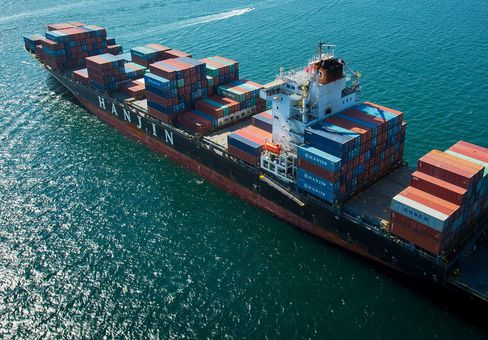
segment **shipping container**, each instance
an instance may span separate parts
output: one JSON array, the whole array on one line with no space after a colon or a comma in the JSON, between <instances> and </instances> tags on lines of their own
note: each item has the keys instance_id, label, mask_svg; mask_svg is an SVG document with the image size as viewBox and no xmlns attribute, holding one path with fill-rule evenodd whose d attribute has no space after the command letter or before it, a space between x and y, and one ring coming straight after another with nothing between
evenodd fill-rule
<instances>
[{"instance_id":1,"label":"shipping container","mask_svg":"<svg viewBox=\"0 0 488 340\"><path fill-rule=\"evenodd\" d=\"M466 169L466 167L461 168L448 159L436 157L429 153L419 159L417 169L420 171L429 175L456 185L468 190L471 188L478 173Z\"/></svg>"},{"instance_id":2,"label":"shipping container","mask_svg":"<svg viewBox=\"0 0 488 340\"><path fill-rule=\"evenodd\" d=\"M158 44L153 43L147 45L131 48L130 52L131 54L131 61L135 62L148 68L150 64L159 61L167 59L165 52L166 51L171 49L166 46Z\"/></svg>"},{"instance_id":3,"label":"shipping container","mask_svg":"<svg viewBox=\"0 0 488 340\"><path fill-rule=\"evenodd\" d=\"M339 199L339 192L340 190L339 183L334 183L313 174L303 169L297 169L297 187L315 195L327 201L328 202L333 203Z\"/></svg>"},{"instance_id":4,"label":"shipping container","mask_svg":"<svg viewBox=\"0 0 488 340\"><path fill-rule=\"evenodd\" d=\"M412 243L418 247L435 255L440 255L442 239L440 233L417 221L396 213L392 211L392 216L389 229L391 233L407 241Z\"/></svg>"},{"instance_id":5,"label":"shipping container","mask_svg":"<svg viewBox=\"0 0 488 340\"><path fill-rule=\"evenodd\" d=\"M328 180L329 181L334 183L339 181L340 177L340 173L338 172L332 172L309 161L299 158L298 159L298 168L305 170L315 175Z\"/></svg>"},{"instance_id":6,"label":"shipping container","mask_svg":"<svg viewBox=\"0 0 488 340\"><path fill-rule=\"evenodd\" d=\"M89 83L89 79L88 72L86 68L82 69L73 71L73 78L74 78L84 84L88 84Z\"/></svg>"},{"instance_id":7,"label":"shipping container","mask_svg":"<svg viewBox=\"0 0 488 340\"><path fill-rule=\"evenodd\" d=\"M272 110L266 110L268 111L262 112L257 114L252 117L252 125L253 125L268 132L272 133Z\"/></svg>"},{"instance_id":8,"label":"shipping container","mask_svg":"<svg viewBox=\"0 0 488 340\"><path fill-rule=\"evenodd\" d=\"M453 222L453 213L449 215L432 208L415 200L404 196L403 191L393 198L391 204L391 210L417 221L438 231L441 232L449 228L451 223Z\"/></svg>"},{"instance_id":9,"label":"shipping container","mask_svg":"<svg viewBox=\"0 0 488 340\"><path fill-rule=\"evenodd\" d=\"M242 135L236 132L228 135L228 145L237 148L242 151L255 157L259 157L261 154L262 146L265 145L254 141L242 136Z\"/></svg>"},{"instance_id":10,"label":"shipping container","mask_svg":"<svg viewBox=\"0 0 488 340\"><path fill-rule=\"evenodd\" d=\"M119 90L120 88L120 91L128 95L133 98L140 99L146 98L145 87L144 83L139 82L132 80L131 80L120 85Z\"/></svg>"},{"instance_id":11,"label":"shipping container","mask_svg":"<svg viewBox=\"0 0 488 340\"><path fill-rule=\"evenodd\" d=\"M297 154L298 158L308 161L325 169L331 172L337 172L341 170L342 162L340 158L308 145L302 145L297 148Z\"/></svg>"},{"instance_id":12,"label":"shipping container","mask_svg":"<svg viewBox=\"0 0 488 340\"><path fill-rule=\"evenodd\" d=\"M467 194L467 190L450 183L431 176L423 173L419 171L417 171L412 174L410 184L413 187L458 205L463 205L465 202Z\"/></svg>"},{"instance_id":13,"label":"shipping container","mask_svg":"<svg viewBox=\"0 0 488 340\"><path fill-rule=\"evenodd\" d=\"M331 124L327 125L315 125L307 128L304 135L305 143L323 151L345 160L348 158L348 152L351 151L355 143L355 139L359 136L355 133L349 134L337 131L336 129L331 128Z\"/></svg>"}]
</instances>

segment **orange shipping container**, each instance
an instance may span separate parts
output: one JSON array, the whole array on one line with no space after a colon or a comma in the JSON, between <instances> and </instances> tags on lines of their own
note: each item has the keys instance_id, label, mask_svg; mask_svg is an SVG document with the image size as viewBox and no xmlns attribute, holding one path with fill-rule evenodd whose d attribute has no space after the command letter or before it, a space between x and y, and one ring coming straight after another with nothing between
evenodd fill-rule
<instances>
[{"instance_id":1,"label":"orange shipping container","mask_svg":"<svg viewBox=\"0 0 488 340\"><path fill-rule=\"evenodd\" d=\"M409 186L403 191L399 194L417 202L437 211L438 211L453 218L457 217L460 210L460 206L435 196L413 187Z\"/></svg>"}]
</instances>

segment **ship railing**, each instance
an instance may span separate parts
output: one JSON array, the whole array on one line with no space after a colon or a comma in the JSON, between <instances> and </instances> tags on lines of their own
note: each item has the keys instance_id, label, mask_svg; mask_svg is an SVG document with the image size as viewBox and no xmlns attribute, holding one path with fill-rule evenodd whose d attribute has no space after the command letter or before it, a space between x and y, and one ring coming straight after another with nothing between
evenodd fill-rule
<instances>
[{"instance_id":1,"label":"ship railing","mask_svg":"<svg viewBox=\"0 0 488 340\"><path fill-rule=\"evenodd\" d=\"M358 210L352 209L348 207L342 206L341 211L342 215L352 221L362 226L391 241L396 243L405 248L416 253L421 256L433 263L443 263L444 269L448 262L441 256L434 256L427 253L417 248L412 248L411 244L404 241L392 235L391 233L381 226L381 219L377 218L372 218L367 216Z\"/></svg>"}]
</instances>

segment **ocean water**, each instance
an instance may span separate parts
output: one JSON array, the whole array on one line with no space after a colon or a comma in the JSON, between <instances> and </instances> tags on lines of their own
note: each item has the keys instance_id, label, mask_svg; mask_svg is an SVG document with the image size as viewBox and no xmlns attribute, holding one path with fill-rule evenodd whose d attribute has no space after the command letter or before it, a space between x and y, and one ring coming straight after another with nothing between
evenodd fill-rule
<instances>
[{"instance_id":1,"label":"ocean water","mask_svg":"<svg viewBox=\"0 0 488 340\"><path fill-rule=\"evenodd\" d=\"M336 51L353 69L362 71L362 98L402 110L408 123L406 157L411 164L432 148L444 149L461 138L488 147L488 84L488 4L484 1L420 0L284 1L123 1L3 1L0 5L0 337L33 338L57 337L74 338L128 337L193 338L319 338L337 339L486 338L487 332L471 315L486 315L486 310L466 312L447 302L450 297L426 291L268 215L213 186L102 123L76 104L72 97L22 50L22 33L42 31L48 23L76 20L105 26L124 48L157 41L200 57L219 54L240 61L241 76L259 82L272 81L280 66L291 68L303 65L315 51L319 39L337 45ZM249 6L256 8L249 13L242 10Z\"/></svg>"}]
</instances>

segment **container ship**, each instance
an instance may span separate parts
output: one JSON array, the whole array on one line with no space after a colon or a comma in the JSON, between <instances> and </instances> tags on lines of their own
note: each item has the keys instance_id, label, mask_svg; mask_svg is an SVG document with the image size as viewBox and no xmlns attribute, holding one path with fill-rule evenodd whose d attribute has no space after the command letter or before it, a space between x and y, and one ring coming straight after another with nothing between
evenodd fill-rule
<instances>
[{"instance_id":1,"label":"container ship","mask_svg":"<svg viewBox=\"0 0 488 340\"><path fill-rule=\"evenodd\" d=\"M360 75L334 54L334 46L321 43L316 54L297 69L289 70L280 69L276 79L265 85L239 78L239 63L224 56L210 56L198 59L190 54L156 43L131 48L126 54L103 27L75 22L48 25L44 34L24 34L25 48L45 69L68 89L84 107L103 121L227 191L308 232L356 254L425 282L438 285L484 303L488 302L487 267L488 148L461 141L446 150L433 150L421 158L415 168L409 168L402 158L407 125L402 112L378 104L360 101Z\"/></svg>"}]
</instances>

